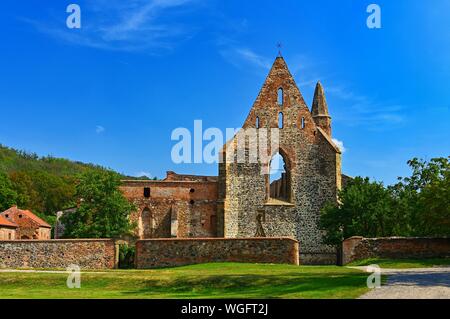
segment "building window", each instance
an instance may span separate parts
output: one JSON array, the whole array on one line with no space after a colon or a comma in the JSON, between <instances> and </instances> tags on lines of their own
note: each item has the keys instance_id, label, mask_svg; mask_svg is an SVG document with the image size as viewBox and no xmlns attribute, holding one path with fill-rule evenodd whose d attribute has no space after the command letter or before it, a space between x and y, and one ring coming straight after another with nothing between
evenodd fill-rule
<instances>
[{"instance_id":1,"label":"building window","mask_svg":"<svg viewBox=\"0 0 450 319\"><path fill-rule=\"evenodd\" d=\"M190 193L194 193L195 191L194 187L193 189L192 187L190 190Z\"/></svg>"},{"instance_id":2,"label":"building window","mask_svg":"<svg viewBox=\"0 0 450 319\"><path fill-rule=\"evenodd\" d=\"M149 198L150 196L150 189L151 188L148 187L144 188L144 196L145 198Z\"/></svg>"},{"instance_id":3,"label":"building window","mask_svg":"<svg viewBox=\"0 0 450 319\"><path fill-rule=\"evenodd\" d=\"M259 129L260 127L260 121L259 117L256 117L256 128Z\"/></svg>"},{"instance_id":4,"label":"building window","mask_svg":"<svg viewBox=\"0 0 450 319\"><path fill-rule=\"evenodd\" d=\"M301 119L301 128L304 129L305 127L305 119L303 116Z\"/></svg>"},{"instance_id":5,"label":"building window","mask_svg":"<svg viewBox=\"0 0 450 319\"><path fill-rule=\"evenodd\" d=\"M268 192L268 196L269 200L274 199L283 201L288 202L290 201L290 173L288 165L286 163L286 159L280 153L276 153L272 158L270 164Z\"/></svg>"},{"instance_id":6,"label":"building window","mask_svg":"<svg viewBox=\"0 0 450 319\"><path fill-rule=\"evenodd\" d=\"M280 88L279 87L278 92L277 98L278 104L280 107L283 106L284 99L283 96L283 90L284 89Z\"/></svg>"},{"instance_id":7,"label":"building window","mask_svg":"<svg viewBox=\"0 0 450 319\"><path fill-rule=\"evenodd\" d=\"M278 126L279 128L283 128L284 122L283 118L283 114L281 111L278 115Z\"/></svg>"}]
</instances>

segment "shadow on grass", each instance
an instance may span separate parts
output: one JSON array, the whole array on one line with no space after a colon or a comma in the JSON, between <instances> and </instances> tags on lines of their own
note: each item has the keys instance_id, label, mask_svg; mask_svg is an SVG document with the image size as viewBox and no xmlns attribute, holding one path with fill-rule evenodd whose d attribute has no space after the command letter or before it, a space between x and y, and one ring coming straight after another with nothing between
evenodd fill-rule
<instances>
[{"instance_id":1,"label":"shadow on grass","mask_svg":"<svg viewBox=\"0 0 450 319\"><path fill-rule=\"evenodd\" d=\"M323 273L315 275L220 275L213 275L199 276L195 278L189 277L180 277L165 281L155 280L144 280L142 288L131 291L123 292L123 294L128 294L145 297L150 297L153 295L165 295L169 298L346 298L355 297L359 295L358 291L363 291L366 286L367 275L355 273L345 275L332 273Z\"/></svg>"}]
</instances>

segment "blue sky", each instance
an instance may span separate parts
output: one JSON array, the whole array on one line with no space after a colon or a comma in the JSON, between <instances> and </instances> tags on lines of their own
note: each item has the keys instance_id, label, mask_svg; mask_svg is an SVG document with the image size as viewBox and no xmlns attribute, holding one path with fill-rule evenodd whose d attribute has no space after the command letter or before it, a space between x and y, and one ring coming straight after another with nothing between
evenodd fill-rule
<instances>
[{"instance_id":1,"label":"blue sky","mask_svg":"<svg viewBox=\"0 0 450 319\"><path fill-rule=\"evenodd\" d=\"M103 165L129 175L138 175L144 172L152 176L164 177L166 171L215 175L218 168L213 164L174 164L171 160L171 131L178 127L193 128L194 119L202 119L204 127L241 127L277 53L276 43L281 42L283 55L307 102L311 106L315 81L320 80L324 86L333 122L333 136L344 144L343 171L352 176L368 176L388 184L409 173L406 161L415 156L427 159L450 154L450 1L398 0L394 1L362 0L323 1L147 0L121 1L117 0L63 1L58 0L2 1L0 15L0 117L0 143L20 149ZM71 3L80 4L82 29L78 30L66 28L66 6ZM372 2L381 6L382 29L368 29L366 8Z\"/></svg>"}]
</instances>

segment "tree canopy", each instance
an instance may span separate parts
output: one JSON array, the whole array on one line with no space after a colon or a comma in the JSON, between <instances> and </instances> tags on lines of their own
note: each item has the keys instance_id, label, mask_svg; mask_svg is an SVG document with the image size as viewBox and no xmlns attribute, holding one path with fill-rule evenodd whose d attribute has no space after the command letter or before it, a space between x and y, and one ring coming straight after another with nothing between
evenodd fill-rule
<instances>
[{"instance_id":1,"label":"tree canopy","mask_svg":"<svg viewBox=\"0 0 450 319\"><path fill-rule=\"evenodd\" d=\"M450 164L448 158L435 158L428 162L415 158L407 162L412 170L412 176L404 178L400 178L397 184L387 187L378 182L371 181L367 178L357 177L349 181L347 185L339 193L339 203L329 203L321 210L320 227L327 232L325 238L327 244L338 245L343 239L357 235L367 237L402 236L450 236Z\"/></svg>"},{"instance_id":2,"label":"tree canopy","mask_svg":"<svg viewBox=\"0 0 450 319\"><path fill-rule=\"evenodd\" d=\"M50 156L40 157L35 154L17 150L0 145L0 209L3 211L15 205L22 209L29 209L51 224L56 220L56 212L68 208L72 207L77 203L76 190L76 185L80 175L89 172L105 171L106 169L98 165L88 164ZM130 176L118 175L123 178L132 179Z\"/></svg>"},{"instance_id":3,"label":"tree canopy","mask_svg":"<svg viewBox=\"0 0 450 319\"><path fill-rule=\"evenodd\" d=\"M91 171L83 174L80 178L79 182L76 187L76 195L81 201L75 213L71 213L63 215L62 222L65 226L64 237L69 238L114 238L121 237L130 233L134 226L130 222L129 216L135 208L123 195L119 189L120 181L120 176L116 173L108 171Z\"/></svg>"}]
</instances>

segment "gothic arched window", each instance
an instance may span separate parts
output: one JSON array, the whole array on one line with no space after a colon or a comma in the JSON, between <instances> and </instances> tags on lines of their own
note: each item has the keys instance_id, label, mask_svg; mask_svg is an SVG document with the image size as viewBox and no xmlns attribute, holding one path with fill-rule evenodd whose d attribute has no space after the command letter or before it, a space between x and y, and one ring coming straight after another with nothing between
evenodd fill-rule
<instances>
[{"instance_id":1,"label":"gothic arched window","mask_svg":"<svg viewBox=\"0 0 450 319\"><path fill-rule=\"evenodd\" d=\"M269 200L274 199L289 202L290 200L290 173L289 168L284 157L280 153L276 153L272 158L270 164L269 179L268 196Z\"/></svg>"}]
</instances>

